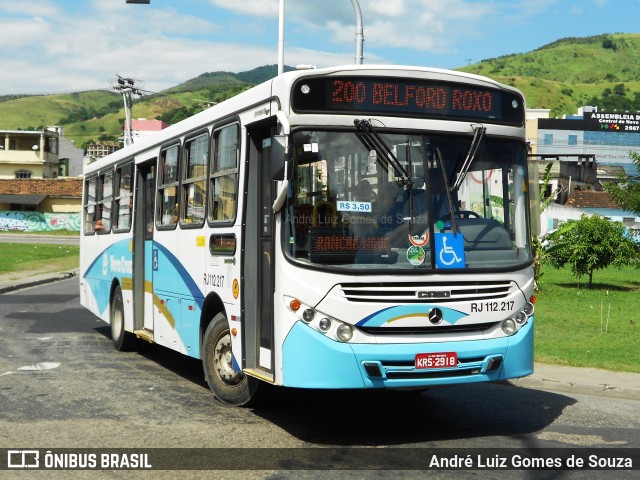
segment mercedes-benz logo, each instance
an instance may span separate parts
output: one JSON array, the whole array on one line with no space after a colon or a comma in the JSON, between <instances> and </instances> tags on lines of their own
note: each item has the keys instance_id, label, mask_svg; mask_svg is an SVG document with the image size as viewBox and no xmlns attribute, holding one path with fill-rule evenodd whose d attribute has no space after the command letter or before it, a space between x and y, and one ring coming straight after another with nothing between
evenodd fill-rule
<instances>
[{"instance_id":1,"label":"mercedes-benz logo","mask_svg":"<svg viewBox=\"0 0 640 480\"><path fill-rule=\"evenodd\" d=\"M434 308L429 311L428 317L430 322L435 325L440 323L441 322L443 318L443 314L441 309L437 308Z\"/></svg>"}]
</instances>

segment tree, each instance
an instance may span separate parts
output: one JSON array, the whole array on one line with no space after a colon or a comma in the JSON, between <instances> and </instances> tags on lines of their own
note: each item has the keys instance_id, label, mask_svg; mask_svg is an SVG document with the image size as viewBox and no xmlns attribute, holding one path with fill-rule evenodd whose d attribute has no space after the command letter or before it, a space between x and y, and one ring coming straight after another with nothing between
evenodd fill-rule
<instances>
[{"instance_id":1,"label":"tree","mask_svg":"<svg viewBox=\"0 0 640 480\"><path fill-rule=\"evenodd\" d=\"M578 279L584 275L589 275L589 286L593 285L593 271L606 268L611 265L619 267L638 263L640 251L638 245L627 236L625 226L620 222L614 222L604 217L583 215L580 220L573 220L564 224L557 230L548 236L549 244L546 257L554 268L561 268L566 264L570 264L574 276Z\"/></svg>"},{"instance_id":2,"label":"tree","mask_svg":"<svg viewBox=\"0 0 640 480\"><path fill-rule=\"evenodd\" d=\"M627 181L626 183L607 183L603 185L603 189L608 192L619 206L623 209L634 213L640 216L640 183ZM638 169L640 172L640 154L630 151L629 154L633 163Z\"/></svg>"},{"instance_id":3,"label":"tree","mask_svg":"<svg viewBox=\"0 0 640 480\"><path fill-rule=\"evenodd\" d=\"M542 213L554 199L560 190L560 186L547 197L544 196L551 181L551 172L553 164L554 163L550 162L546 165L542 180L542 186L539 190L539 196L538 200L540 205L538 213ZM533 265L534 271L534 286L535 290L539 290L540 281L543 274L541 270L542 260L545 254L541 241L536 235L533 235L532 240L532 250L534 261Z\"/></svg>"}]
</instances>

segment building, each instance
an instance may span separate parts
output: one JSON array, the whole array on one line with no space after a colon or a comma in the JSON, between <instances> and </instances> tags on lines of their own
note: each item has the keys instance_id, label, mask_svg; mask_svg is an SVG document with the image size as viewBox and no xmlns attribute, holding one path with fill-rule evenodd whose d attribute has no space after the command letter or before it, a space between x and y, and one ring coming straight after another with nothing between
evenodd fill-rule
<instances>
[{"instance_id":1,"label":"building","mask_svg":"<svg viewBox=\"0 0 640 480\"><path fill-rule=\"evenodd\" d=\"M83 179L79 177L73 178L68 177L53 179L32 178L28 179L0 179L0 231L43 232L66 231L79 232L81 227L81 211Z\"/></svg>"},{"instance_id":2,"label":"building","mask_svg":"<svg viewBox=\"0 0 640 480\"><path fill-rule=\"evenodd\" d=\"M46 129L40 131L0 130L0 179L56 178L59 176L59 149L60 141L58 131Z\"/></svg>"},{"instance_id":3,"label":"building","mask_svg":"<svg viewBox=\"0 0 640 480\"><path fill-rule=\"evenodd\" d=\"M138 119L132 119L132 136L134 142L139 139L147 137L156 133L160 131L169 126L169 124L163 121L159 120L150 120L143 118Z\"/></svg>"},{"instance_id":4,"label":"building","mask_svg":"<svg viewBox=\"0 0 640 480\"><path fill-rule=\"evenodd\" d=\"M19 179L0 179L0 211L37 211L45 213L79 213L81 210L83 181L81 177L69 178L45 179L41 178Z\"/></svg>"},{"instance_id":5,"label":"building","mask_svg":"<svg viewBox=\"0 0 640 480\"><path fill-rule=\"evenodd\" d=\"M59 134L59 150L58 154L59 158L58 162L59 166L58 177L75 177L81 175L82 173L84 158L84 150L76 147L73 141L71 141L64 136L63 128L58 126L48 127L46 130L55 131Z\"/></svg>"},{"instance_id":6,"label":"building","mask_svg":"<svg viewBox=\"0 0 640 480\"><path fill-rule=\"evenodd\" d=\"M108 155L112 153L121 148L120 142L115 141L101 141L103 142L92 143L87 145L84 160L85 165L91 163L97 159Z\"/></svg>"},{"instance_id":7,"label":"building","mask_svg":"<svg viewBox=\"0 0 640 480\"><path fill-rule=\"evenodd\" d=\"M554 195L554 200L541 214L540 235L557 228L562 221L579 219L583 214L598 215L624 223L630 233L636 233L640 227L640 217L630 212L623 211L602 188L604 183L626 181L639 175L628 152L632 151L640 154L640 114L599 113L596 107L582 107L576 115L555 119L548 118L551 110L535 109L527 111L526 135L530 146L530 160L537 165L541 177L547 165L551 162L551 173L545 196Z\"/></svg>"},{"instance_id":8,"label":"building","mask_svg":"<svg viewBox=\"0 0 640 480\"><path fill-rule=\"evenodd\" d=\"M535 115L533 110L527 123L527 136L532 147L530 152L540 158L562 158L577 162L595 160L598 165L618 165L623 167L629 176L637 176L638 173L629 155L630 151L640 154L640 113L599 112L597 107L584 106L574 115L561 118L544 118L544 115Z\"/></svg>"}]
</instances>

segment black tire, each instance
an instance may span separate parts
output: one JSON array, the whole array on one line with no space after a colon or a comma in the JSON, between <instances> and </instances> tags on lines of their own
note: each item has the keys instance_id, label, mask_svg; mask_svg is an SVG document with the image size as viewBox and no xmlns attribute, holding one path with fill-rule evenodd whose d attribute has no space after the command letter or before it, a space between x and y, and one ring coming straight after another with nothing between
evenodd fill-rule
<instances>
[{"instance_id":1,"label":"black tire","mask_svg":"<svg viewBox=\"0 0 640 480\"><path fill-rule=\"evenodd\" d=\"M216 399L226 404L238 406L247 406L255 401L260 381L235 370L232 363L231 340L229 328L226 316L220 312L212 320L208 326L204 335L201 355L206 380Z\"/></svg>"},{"instance_id":2,"label":"black tire","mask_svg":"<svg viewBox=\"0 0 640 480\"><path fill-rule=\"evenodd\" d=\"M110 319L112 340L115 348L119 351L126 351L135 350L138 344L136 336L129 332L125 331L124 322L124 311L121 287L118 284L113 293L110 308Z\"/></svg>"}]
</instances>

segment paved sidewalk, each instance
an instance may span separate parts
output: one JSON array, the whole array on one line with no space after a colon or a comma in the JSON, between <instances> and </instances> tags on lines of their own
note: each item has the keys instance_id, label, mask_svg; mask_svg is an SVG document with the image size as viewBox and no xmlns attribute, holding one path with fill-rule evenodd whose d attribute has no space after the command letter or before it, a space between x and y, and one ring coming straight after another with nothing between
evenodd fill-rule
<instances>
[{"instance_id":1,"label":"paved sidewalk","mask_svg":"<svg viewBox=\"0 0 640 480\"><path fill-rule=\"evenodd\" d=\"M561 392L630 399L640 401L640 373L632 373L616 372L593 368L585 368L535 363L533 375L509 381L513 384L522 387Z\"/></svg>"},{"instance_id":2,"label":"paved sidewalk","mask_svg":"<svg viewBox=\"0 0 640 480\"><path fill-rule=\"evenodd\" d=\"M536 363L534 369L534 373L530 376L508 381L508 383L521 387L560 392L630 399L640 401L640 373L631 373L615 372L592 368L583 368L542 364ZM78 271L69 271L69 272L35 275L31 272L6 275L0 275L0 294L23 288L31 287L73 277L78 275Z\"/></svg>"},{"instance_id":3,"label":"paved sidewalk","mask_svg":"<svg viewBox=\"0 0 640 480\"><path fill-rule=\"evenodd\" d=\"M21 289L53 282L64 279L71 278L78 275L78 270L71 270L73 271L41 274L34 274L34 272L16 272L9 274L0 274L0 294L19 289Z\"/></svg>"}]
</instances>

